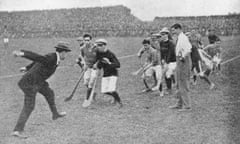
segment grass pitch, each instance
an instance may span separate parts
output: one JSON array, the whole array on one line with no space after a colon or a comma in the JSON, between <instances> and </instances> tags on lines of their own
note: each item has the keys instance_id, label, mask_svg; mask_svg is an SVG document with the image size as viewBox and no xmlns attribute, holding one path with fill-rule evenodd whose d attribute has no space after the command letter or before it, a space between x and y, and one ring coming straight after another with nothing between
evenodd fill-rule
<instances>
[{"instance_id":1,"label":"grass pitch","mask_svg":"<svg viewBox=\"0 0 240 144\"><path fill-rule=\"evenodd\" d=\"M91 108L85 110L81 106L86 94L85 87L81 84L72 100L66 103L64 100L71 92L80 74L80 67L73 66L79 52L77 42L73 39L63 39L12 39L7 50L1 42L1 62L0 77L11 75L16 75L0 79L0 143L3 144L135 144L236 144L240 143L239 133L240 134L239 88L240 58L228 63L223 66L221 75L213 75L209 78L216 83L217 88L211 91L208 88L207 84L199 80L197 86L191 86L191 94L193 110L189 112L179 112L168 108L168 106L174 104L175 100L173 95L166 95L161 99L156 92L145 94L137 94L144 88L140 77L132 77L131 73L139 68L140 65L136 57L129 57L120 60L121 64L119 81L118 82L118 91L123 101L124 107L119 109L109 103L110 97L98 93L96 102L92 104ZM14 58L11 54L12 50L23 49L30 50L43 54L54 51L54 47L58 40L66 40L70 42L73 50L66 59L59 65L65 66L57 70L53 77L48 80L55 93L57 106L60 111L63 110L67 112L67 117L52 122L50 111L44 97L38 94L36 100L36 106L25 127L25 132L30 138L22 140L10 136L23 105L23 94L17 86L17 82L22 77L14 74L19 74L19 68L31 62L23 58ZM109 48L119 57L129 55L136 53L141 46L142 38L106 38L109 42ZM223 37L222 42L224 61L240 54L240 49L239 45L240 37ZM98 83L98 90L100 86Z\"/></svg>"}]
</instances>

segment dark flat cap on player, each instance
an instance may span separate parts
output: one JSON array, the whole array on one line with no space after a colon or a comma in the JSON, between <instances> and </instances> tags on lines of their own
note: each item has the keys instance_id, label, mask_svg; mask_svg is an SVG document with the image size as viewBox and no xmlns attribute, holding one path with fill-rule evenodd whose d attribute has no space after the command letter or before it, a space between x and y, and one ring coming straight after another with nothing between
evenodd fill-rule
<instances>
[{"instance_id":1,"label":"dark flat cap on player","mask_svg":"<svg viewBox=\"0 0 240 144\"><path fill-rule=\"evenodd\" d=\"M94 42L97 44L105 44L106 45L107 44L107 40L103 39L99 39Z\"/></svg>"},{"instance_id":2,"label":"dark flat cap on player","mask_svg":"<svg viewBox=\"0 0 240 144\"><path fill-rule=\"evenodd\" d=\"M66 42L60 42L55 46L56 50L60 51L64 51L69 52L72 50L70 49L69 48L69 44Z\"/></svg>"},{"instance_id":3,"label":"dark flat cap on player","mask_svg":"<svg viewBox=\"0 0 240 144\"><path fill-rule=\"evenodd\" d=\"M146 38L146 40L145 38L142 42L142 44L150 44L150 40Z\"/></svg>"},{"instance_id":4,"label":"dark flat cap on player","mask_svg":"<svg viewBox=\"0 0 240 144\"><path fill-rule=\"evenodd\" d=\"M75 40L79 41L83 41L84 40L83 37L79 37Z\"/></svg>"},{"instance_id":5,"label":"dark flat cap on player","mask_svg":"<svg viewBox=\"0 0 240 144\"><path fill-rule=\"evenodd\" d=\"M155 37L161 37L161 34L157 32L158 33L153 33L152 36Z\"/></svg>"},{"instance_id":6,"label":"dark flat cap on player","mask_svg":"<svg viewBox=\"0 0 240 144\"><path fill-rule=\"evenodd\" d=\"M187 36L189 36L193 33L189 32L186 32L185 35Z\"/></svg>"},{"instance_id":7,"label":"dark flat cap on player","mask_svg":"<svg viewBox=\"0 0 240 144\"><path fill-rule=\"evenodd\" d=\"M161 29L160 33L170 33L170 32L167 27L165 27Z\"/></svg>"},{"instance_id":8,"label":"dark flat cap on player","mask_svg":"<svg viewBox=\"0 0 240 144\"><path fill-rule=\"evenodd\" d=\"M84 40L86 37L90 37L88 38L92 39L92 35L88 33L85 33L83 36Z\"/></svg>"}]
</instances>

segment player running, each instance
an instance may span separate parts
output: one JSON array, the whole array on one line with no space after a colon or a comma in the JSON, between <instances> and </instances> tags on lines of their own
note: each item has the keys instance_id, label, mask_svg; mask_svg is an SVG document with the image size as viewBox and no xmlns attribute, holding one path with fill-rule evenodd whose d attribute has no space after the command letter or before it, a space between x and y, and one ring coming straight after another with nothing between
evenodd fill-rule
<instances>
[{"instance_id":1,"label":"player running","mask_svg":"<svg viewBox=\"0 0 240 144\"><path fill-rule=\"evenodd\" d=\"M105 94L111 95L114 99L114 104L118 104L118 105L120 109L123 105L120 98L118 93L116 89L117 87L118 72L118 68L120 68L120 63L119 61L113 52L108 49L107 45L107 41L104 39L98 39L97 41L96 39L97 49L97 59L98 63L96 65L98 69L103 69L103 75L101 83L101 92Z\"/></svg>"},{"instance_id":2,"label":"player running","mask_svg":"<svg viewBox=\"0 0 240 144\"><path fill-rule=\"evenodd\" d=\"M162 82L162 67L160 61L160 56L156 49L155 49L152 47L149 39L144 39L142 43L143 44L143 48L138 52L139 59L145 53L147 54L147 58L145 63L141 71L143 72L142 79L143 77L143 82L146 88L143 92L146 92L159 90L160 92L160 96L163 96L163 91L161 86L160 88L160 86ZM157 82L156 85L151 88L148 86L147 81L149 79L155 75L156 77Z\"/></svg>"},{"instance_id":3,"label":"player running","mask_svg":"<svg viewBox=\"0 0 240 144\"><path fill-rule=\"evenodd\" d=\"M165 79L167 87L167 93L172 91L172 83L175 82L174 74L176 67L176 59L175 48L175 44L172 39L171 41L169 34L170 36L170 30L169 32L168 28L165 27L160 31L161 37L160 45L161 61L164 67L164 71Z\"/></svg>"},{"instance_id":4,"label":"player running","mask_svg":"<svg viewBox=\"0 0 240 144\"><path fill-rule=\"evenodd\" d=\"M215 85L214 83L210 81L207 74L206 75L207 70L204 72L203 73L202 66L202 62L205 61L205 62L208 60L207 55L203 55L201 48L202 47L201 38L198 34L197 36L197 32L189 32L185 34L188 36L189 40L192 45L191 58L192 62L192 66L191 70L192 70L194 74L193 75L193 84L196 85L197 77L198 76L205 81L210 85L210 89L213 89ZM209 64L206 66L209 67ZM207 63L211 63L209 62L207 62Z\"/></svg>"},{"instance_id":5,"label":"player running","mask_svg":"<svg viewBox=\"0 0 240 144\"><path fill-rule=\"evenodd\" d=\"M96 47L92 41L92 36L89 34L84 34L83 36L84 44L82 43L80 43L81 48L80 49L80 53L79 58L81 62L81 65L83 65L84 75L84 84L87 88L87 91L86 98L83 103L82 106L85 107L89 106L89 98L95 81L97 77L97 70L94 66L94 65L97 61L96 54L97 56L97 51ZM96 95L95 93L94 95Z\"/></svg>"}]
</instances>

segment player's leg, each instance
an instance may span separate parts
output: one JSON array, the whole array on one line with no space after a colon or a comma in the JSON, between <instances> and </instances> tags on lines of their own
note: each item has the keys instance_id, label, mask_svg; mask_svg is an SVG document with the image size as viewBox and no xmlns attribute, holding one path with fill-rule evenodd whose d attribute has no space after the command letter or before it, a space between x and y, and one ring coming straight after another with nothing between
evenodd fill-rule
<instances>
[{"instance_id":1,"label":"player's leg","mask_svg":"<svg viewBox=\"0 0 240 144\"><path fill-rule=\"evenodd\" d=\"M176 62L173 62L168 64L168 68L165 75L165 79L167 86L168 90L170 90L171 92L172 87L172 83L175 83L174 72L176 68Z\"/></svg>"},{"instance_id":2,"label":"player's leg","mask_svg":"<svg viewBox=\"0 0 240 144\"><path fill-rule=\"evenodd\" d=\"M147 92L151 91L151 89L148 84L147 81L152 77L153 73L152 67L151 67L145 71L142 76L143 82L146 89L144 90L143 91L143 92Z\"/></svg>"},{"instance_id":3,"label":"player's leg","mask_svg":"<svg viewBox=\"0 0 240 144\"><path fill-rule=\"evenodd\" d=\"M110 76L108 77L103 77L102 79L101 92L112 96L114 99L114 103L120 104L119 105L119 107L122 107L122 103L118 93L116 90L116 86L118 77L116 76Z\"/></svg>"},{"instance_id":4,"label":"player's leg","mask_svg":"<svg viewBox=\"0 0 240 144\"><path fill-rule=\"evenodd\" d=\"M193 83L191 84L196 85L197 83L197 76L199 73L199 69L197 65L197 63L192 63L192 67L191 70L193 74L192 79L192 80Z\"/></svg>"},{"instance_id":5,"label":"player's leg","mask_svg":"<svg viewBox=\"0 0 240 144\"><path fill-rule=\"evenodd\" d=\"M87 95L87 100L88 100L94 85L95 80L96 82L97 76L97 72L99 72L95 69L91 69L90 80L89 78L88 87L90 93ZM95 100L96 93L94 91L94 95L93 100Z\"/></svg>"},{"instance_id":6,"label":"player's leg","mask_svg":"<svg viewBox=\"0 0 240 144\"><path fill-rule=\"evenodd\" d=\"M153 68L156 74L157 82L156 89L159 90L160 94L160 96L164 96L162 85L163 70L161 65L156 65L158 66L154 66ZM156 90L154 88L151 90Z\"/></svg>"},{"instance_id":7,"label":"player's leg","mask_svg":"<svg viewBox=\"0 0 240 144\"><path fill-rule=\"evenodd\" d=\"M87 88L86 97L84 101L84 103L86 103L91 93L92 88L90 87L89 86L91 75L91 69L89 68L85 71L84 75L83 80L84 78L84 84Z\"/></svg>"},{"instance_id":8,"label":"player's leg","mask_svg":"<svg viewBox=\"0 0 240 144\"><path fill-rule=\"evenodd\" d=\"M14 132L11 134L14 136L25 138L27 136L22 135L22 133L24 129L25 125L27 121L30 116L30 115L34 109L35 105L36 94L37 92L37 88L33 87L26 87L22 85L19 82L19 87L21 88L24 93L24 105L19 117L16 125L14 129Z\"/></svg>"},{"instance_id":9,"label":"player's leg","mask_svg":"<svg viewBox=\"0 0 240 144\"><path fill-rule=\"evenodd\" d=\"M55 96L54 91L50 88L48 83L46 81L39 90L39 94L40 92L45 98L47 102L52 113L52 119L55 120L61 117L64 117L66 114L66 112L60 112L60 114L57 110L55 102Z\"/></svg>"}]
</instances>

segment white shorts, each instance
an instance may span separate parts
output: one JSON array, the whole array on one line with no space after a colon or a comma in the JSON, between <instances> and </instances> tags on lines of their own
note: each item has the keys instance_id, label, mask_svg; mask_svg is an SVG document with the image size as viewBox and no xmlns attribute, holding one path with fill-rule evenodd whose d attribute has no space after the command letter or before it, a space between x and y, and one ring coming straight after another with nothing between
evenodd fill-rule
<instances>
[{"instance_id":1,"label":"white shorts","mask_svg":"<svg viewBox=\"0 0 240 144\"><path fill-rule=\"evenodd\" d=\"M101 92L103 93L112 92L116 91L117 78L119 77L116 76L111 76L107 77L102 77L101 86Z\"/></svg>"},{"instance_id":2,"label":"white shorts","mask_svg":"<svg viewBox=\"0 0 240 144\"><path fill-rule=\"evenodd\" d=\"M212 60L216 65L220 64L221 63L221 59L217 56L214 56Z\"/></svg>"},{"instance_id":3,"label":"white shorts","mask_svg":"<svg viewBox=\"0 0 240 144\"><path fill-rule=\"evenodd\" d=\"M213 69L214 65L213 61L206 59L203 60L203 61L208 69Z\"/></svg>"},{"instance_id":4,"label":"white shorts","mask_svg":"<svg viewBox=\"0 0 240 144\"><path fill-rule=\"evenodd\" d=\"M165 74L167 78L168 78L172 77L170 76L173 75L176 69L176 62L172 62L167 65L166 73Z\"/></svg>"},{"instance_id":5,"label":"white shorts","mask_svg":"<svg viewBox=\"0 0 240 144\"><path fill-rule=\"evenodd\" d=\"M145 71L142 76L144 78L145 77L149 77L153 76L154 72L156 74L156 78L158 79L162 77L162 72L163 74L162 67L161 65L155 65L157 66L152 66Z\"/></svg>"},{"instance_id":6,"label":"white shorts","mask_svg":"<svg viewBox=\"0 0 240 144\"><path fill-rule=\"evenodd\" d=\"M8 38L4 38L3 41L4 43L8 43L9 41L9 39Z\"/></svg>"},{"instance_id":7,"label":"white shorts","mask_svg":"<svg viewBox=\"0 0 240 144\"><path fill-rule=\"evenodd\" d=\"M97 75L97 70L90 68L88 68L84 74L84 86L85 84L88 88L92 88L94 84L95 79L96 81Z\"/></svg>"}]
</instances>

